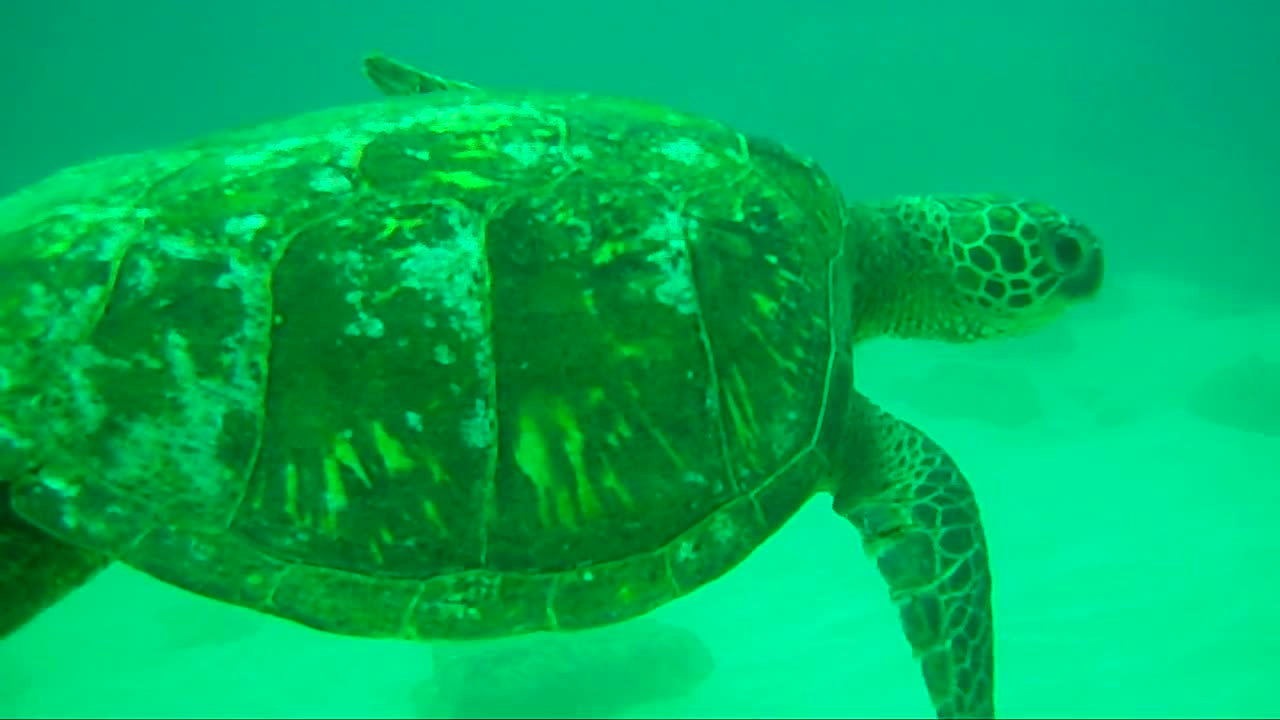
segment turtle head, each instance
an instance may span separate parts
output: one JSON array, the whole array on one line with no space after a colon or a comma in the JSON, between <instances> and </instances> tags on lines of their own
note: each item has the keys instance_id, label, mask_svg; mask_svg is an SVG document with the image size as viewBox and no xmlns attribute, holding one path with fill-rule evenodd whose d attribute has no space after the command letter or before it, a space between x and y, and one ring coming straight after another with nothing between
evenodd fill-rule
<instances>
[{"instance_id":1,"label":"turtle head","mask_svg":"<svg viewBox=\"0 0 1280 720\"><path fill-rule=\"evenodd\" d=\"M1023 335L1048 325L1073 305L1090 300L1098 293L1104 276L1100 245L1091 230L1051 206L1018 198L994 195L907 197L851 208L846 254L854 259L859 309L857 339L881 335L965 342L994 337Z\"/></svg>"}]
</instances>

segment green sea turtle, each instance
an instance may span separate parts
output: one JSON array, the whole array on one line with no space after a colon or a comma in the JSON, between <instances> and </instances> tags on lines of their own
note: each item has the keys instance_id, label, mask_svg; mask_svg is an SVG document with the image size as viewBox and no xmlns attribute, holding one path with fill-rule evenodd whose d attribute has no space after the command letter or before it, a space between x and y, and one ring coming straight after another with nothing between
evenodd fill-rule
<instances>
[{"instance_id":1,"label":"green sea turtle","mask_svg":"<svg viewBox=\"0 0 1280 720\"><path fill-rule=\"evenodd\" d=\"M187 144L73 166L0 201L0 499L0 636L19 627L109 562L122 561L173 585L330 632L375 638L466 639L601 626L642 615L719 577L742 561L816 493L831 494L835 511L857 528L887 583L939 717L990 716L995 710L991 576L976 500L954 461L918 429L880 409L853 387L852 351L859 341L884 335L964 342L1036 330L1096 293L1103 277L1099 245L1086 227L1043 203L997 195L907 197L849 205L818 165L778 144L697 115L625 98L460 87L307 113Z\"/></svg>"}]
</instances>

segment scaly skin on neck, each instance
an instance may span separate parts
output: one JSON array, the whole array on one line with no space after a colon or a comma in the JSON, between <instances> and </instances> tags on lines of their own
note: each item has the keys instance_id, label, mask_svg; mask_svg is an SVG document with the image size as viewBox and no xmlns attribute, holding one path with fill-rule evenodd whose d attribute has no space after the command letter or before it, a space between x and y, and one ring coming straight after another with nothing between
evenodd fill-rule
<instances>
[{"instance_id":1,"label":"scaly skin on neck","mask_svg":"<svg viewBox=\"0 0 1280 720\"><path fill-rule=\"evenodd\" d=\"M908 196L850 206L846 251L856 286L856 342L880 336L930 339L961 343L992 337L1020 335L1039 329L1061 315L1070 305L1090 299L1098 292L1104 273L1097 239L1088 229L1048 205L1009 196L985 194Z\"/></svg>"}]
</instances>

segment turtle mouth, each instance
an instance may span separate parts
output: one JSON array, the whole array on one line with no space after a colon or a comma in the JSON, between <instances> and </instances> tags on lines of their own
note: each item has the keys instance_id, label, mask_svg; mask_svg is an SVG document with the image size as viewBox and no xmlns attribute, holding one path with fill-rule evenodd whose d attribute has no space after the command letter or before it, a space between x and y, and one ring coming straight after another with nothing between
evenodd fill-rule
<instances>
[{"instance_id":1,"label":"turtle mouth","mask_svg":"<svg viewBox=\"0 0 1280 720\"><path fill-rule=\"evenodd\" d=\"M1097 295L1101 288L1104 276L1104 265L1101 253L1092 251L1081 266L1063 280L1059 287L1060 292L1073 300L1086 300L1091 299Z\"/></svg>"}]
</instances>

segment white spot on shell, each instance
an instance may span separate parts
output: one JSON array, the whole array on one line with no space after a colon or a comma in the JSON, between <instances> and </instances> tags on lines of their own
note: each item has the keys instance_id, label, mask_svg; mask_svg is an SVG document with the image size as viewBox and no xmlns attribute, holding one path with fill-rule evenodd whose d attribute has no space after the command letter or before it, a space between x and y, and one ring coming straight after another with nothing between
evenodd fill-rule
<instances>
[{"instance_id":1,"label":"white spot on shell","mask_svg":"<svg viewBox=\"0 0 1280 720\"><path fill-rule=\"evenodd\" d=\"M290 137L268 144L265 148L266 152L271 153L282 153L291 152L306 146L312 142L310 139L298 137Z\"/></svg>"},{"instance_id":2,"label":"white spot on shell","mask_svg":"<svg viewBox=\"0 0 1280 720\"><path fill-rule=\"evenodd\" d=\"M739 534L737 525L733 520L731 516L727 514L719 514L711 520L711 535L715 542L722 545L730 542Z\"/></svg>"},{"instance_id":3,"label":"white spot on shell","mask_svg":"<svg viewBox=\"0 0 1280 720\"><path fill-rule=\"evenodd\" d=\"M309 184L312 189L318 192L336 194L348 192L352 189L352 184L345 176L334 169L326 167L314 173Z\"/></svg>"},{"instance_id":4,"label":"white spot on shell","mask_svg":"<svg viewBox=\"0 0 1280 720\"><path fill-rule=\"evenodd\" d=\"M78 496L81 492L81 488L68 482L63 478L55 476L41 476L41 483L44 487L66 498L73 498Z\"/></svg>"},{"instance_id":5,"label":"white spot on shell","mask_svg":"<svg viewBox=\"0 0 1280 720\"><path fill-rule=\"evenodd\" d=\"M299 149L315 142L315 138L309 137L291 137L261 146L258 150L229 155L224 158L224 162L228 167L236 169L245 169L263 167L269 164L278 167L288 167L295 162L289 155Z\"/></svg>"},{"instance_id":6,"label":"white spot on shell","mask_svg":"<svg viewBox=\"0 0 1280 720\"><path fill-rule=\"evenodd\" d=\"M658 151L667 158L685 165L693 165L700 162L702 163L715 164L715 158L707 154L705 150L693 140L682 138L683 139L663 144Z\"/></svg>"},{"instance_id":7,"label":"white spot on shell","mask_svg":"<svg viewBox=\"0 0 1280 720\"><path fill-rule=\"evenodd\" d=\"M362 150L371 140L373 136L362 132L358 132L348 127L341 127L324 135L324 140L332 145L338 152L338 164L344 167L355 167L360 159Z\"/></svg>"},{"instance_id":8,"label":"white spot on shell","mask_svg":"<svg viewBox=\"0 0 1280 720\"><path fill-rule=\"evenodd\" d=\"M266 226L268 221L267 217L261 214L253 214L244 216L229 218L224 225L224 232L230 235L240 236L249 235Z\"/></svg>"},{"instance_id":9,"label":"white spot on shell","mask_svg":"<svg viewBox=\"0 0 1280 720\"><path fill-rule=\"evenodd\" d=\"M129 286L135 288L142 295L149 295L154 289L158 281L158 273L155 263L149 258L143 256L138 258L135 265L136 269L133 273L129 275L126 281Z\"/></svg>"},{"instance_id":10,"label":"white spot on shell","mask_svg":"<svg viewBox=\"0 0 1280 720\"><path fill-rule=\"evenodd\" d=\"M418 413L411 411L407 411L405 414L406 423L410 429L418 432L422 432L424 428L422 416Z\"/></svg>"},{"instance_id":11,"label":"white spot on shell","mask_svg":"<svg viewBox=\"0 0 1280 720\"><path fill-rule=\"evenodd\" d=\"M708 483L706 477L699 473L689 471L684 474L683 479L685 483L701 487L706 486Z\"/></svg>"},{"instance_id":12,"label":"white spot on shell","mask_svg":"<svg viewBox=\"0 0 1280 720\"><path fill-rule=\"evenodd\" d=\"M697 309L697 301L692 272L687 259L687 239L697 230L696 220L688 219L673 211L666 211L660 220L646 230L642 237L664 244L661 249L649 255L647 259L660 267L664 278L655 290L658 302L674 307L680 314L694 314Z\"/></svg>"},{"instance_id":13,"label":"white spot on shell","mask_svg":"<svg viewBox=\"0 0 1280 720\"><path fill-rule=\"evenodd\" d=\"M695 555L692 542L687 540L682 542L677 554L677 560L683 562L692 559Z\"/></svg>"},{"instance_id":14,"label":"white spot on shell","mask_svg":"<svg viewBox=\"0 0 1280 720\"><path fill-rule=\"evenodd\" d=\"M61 477L45 474L40 477L43 487L59 495L64 499L71 499L77 497L81 491L80 487L69 482ZM62 526L68 529L77 529L81 523L81 518L74 503L62 503L62 511L60 515Z\"/></svg>"},{"instance_id":15,"label":"white spot on shell","mask_svg":"<svg viewBox=\"0 0 1280 720\"><path fill-rule=\"evenodd\" d=\"M534 164L547 153L549 149L545 144L525 142L523 143L509 143L501 149L507 155L523 166L529 166Z\"/></svg>"},{"instance_id":16,"label":"white spot on shell","mask_svg":"<svg viewBox=\"0 0 1280 720\"><path fill-rule=\"evenodd\" d=\"M383 337L385 333L385 325L381 320L364 312L360 312L357 321L346 326L345 330L345 334L349 336L364 336L375 339Z\"/></svg>"},{"instance_id":17,"label":"white spot on shell","mask_svg":"<svg viewBox=\"0 0 1280 720\"><path fill-rule=\"evenodd\" d=\"M431 245L420 243L410 248L400 266L403 276L402 284L408 288L419 290L427 301L437 302L454 311L449 314L450 326L465 338L480 336L486 331L481 295L486 269L481 230L477 225L465 223L455 215L449 219L454 233L452 237L439 238Z\"/></svg>"},{"instance_id":18,"label":"white spot on shell","mask_svg":"<svg viewBox=\"0 0 1280 720\"><path fill-rule=\"evenodd\" d=\"M475 403L474 410L463 419L461 427L462 436L465 444L473 448L488 448L493 444L492 431L492 426L489 409L483 400L477 399Z\"/></svg>"}]
</instances>

